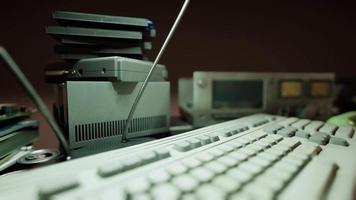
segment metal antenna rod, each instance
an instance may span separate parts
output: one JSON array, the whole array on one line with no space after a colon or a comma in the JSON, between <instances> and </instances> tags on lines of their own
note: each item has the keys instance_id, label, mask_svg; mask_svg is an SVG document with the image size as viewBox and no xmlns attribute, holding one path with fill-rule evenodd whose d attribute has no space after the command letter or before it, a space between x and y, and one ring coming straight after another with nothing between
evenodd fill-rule
<instances>
[{"instance_id":1,"label":"metal antenna rod","mask_svg":"<svg viewBox=\"0 0 356 200\"><path fill-rule=\"evenodd\" d=\"M40 111L49 124L56 135L61 145L66 156L70 156L70 152L68 144L61 130L55 120L38 94L26 77L12 58L4 48L0 46L0 55L8 65L11 72L25 89L26 91L37 106Z\"/></svg>"},{"instance_id":2,"label":"metal antenna rod","mask_svg":"<svg viewBox=\"0 0 356 200\"><path fill-rule=\"evenodd\" d=\"M127 119L126 122L124 132L123 131L121 142L127 142L127 136L128 130L130 127L133 116L136 110L138 104L146 87L149 80L159 61L165 50L179 23L189 3L189 0L185 0L185 1L173 25L158 54L153 64L138 93L132 106Z\"/></svg>"}]
</instances>

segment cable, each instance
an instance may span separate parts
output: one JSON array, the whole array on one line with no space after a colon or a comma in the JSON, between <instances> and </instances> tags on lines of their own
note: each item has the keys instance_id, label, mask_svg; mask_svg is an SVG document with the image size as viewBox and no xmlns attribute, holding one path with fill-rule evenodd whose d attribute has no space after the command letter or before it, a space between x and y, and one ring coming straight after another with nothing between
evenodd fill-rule
<instances>
[{"instance_id":1,"label":"cable","mask_svg":"<svg viewBox=\"0 0 356 200\"><path fill-rule=\"evenodd\" d=\"M12 58L9 54L4 48L0 46L0 54L9 67L9 69L19 82L25 89L26 91L33 101L37 106L40 111L49 124L56 135L61 145L66 156L70 156L70 153L69 146L61 130L50 112L36 91L26 77Z\"/></svg>"},{"instance_id":2,"label":"cable","mask_svg":"<svg viewBox=\"0 0 356 200\"><path fill-rule=\"evenodd\" d=\"M185 1L175 21L160 50L157 56L152 65L150 70L141 87L130 110L128 117L126 121L124 132L123 131L121 142L127 142L127 137L128 129L130 128L132 119L135 112L138 104L146 87L149 80L154 70L165 50L179 23L189 3L189 0L185 0Z\"/></svg>"}]
</instances>

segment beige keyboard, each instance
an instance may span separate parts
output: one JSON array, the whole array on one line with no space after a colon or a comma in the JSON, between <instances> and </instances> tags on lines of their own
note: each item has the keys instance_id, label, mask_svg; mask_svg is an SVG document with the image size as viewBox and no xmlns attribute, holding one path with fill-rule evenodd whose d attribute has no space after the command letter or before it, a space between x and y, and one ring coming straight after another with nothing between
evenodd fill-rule
<instances>
[{"instance_id":1,"label":"beige keyboard","mask_svg":"<svg viewBox=\"0 0 356 200\"><path fill-rule=\"evenodd\" d=\"M57 200L86 199L165 199L259 199L354 199L356 163L356 156L355 129L351 127L340 127L320 121L314 121L305 119L289 118L264 114L257 114L246 117L188 132L178 135L126 148L103 153L42 168L0 177L0 199L53 199Z\"/></svg>"}]
</instances>

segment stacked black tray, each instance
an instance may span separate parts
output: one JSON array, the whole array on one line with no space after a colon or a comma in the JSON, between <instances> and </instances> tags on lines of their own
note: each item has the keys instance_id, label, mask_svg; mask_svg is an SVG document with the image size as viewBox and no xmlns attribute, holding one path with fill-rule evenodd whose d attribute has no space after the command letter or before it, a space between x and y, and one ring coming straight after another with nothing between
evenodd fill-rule
<instances>
[{"instance_id":1,"label":"stacked black tray","mask_svg":"<svg viewBox=\"0 0 356 200\"><path fill-rule=\"evenodd\" d=\"M52 36L60 42L54 48L55 52L61 55L64 60L78 60L82 58L92 58L106 56L120 56L138 59L145 59L145 53L151 49L151 41L156 35L156 34L152 21L142 18L124 17L104 15L62 11L55 11L52 16L54 20L56 20L59 26L48 26L46 32Z\"/></svg>"},{"instance_id":2,"label":"stacked black tray","mask_svg":"<svg viewBox=\"0 0 356 200\"><path fill-rule=\"evenodd\" d=\"M153 24L149 19L141 18L114 16L75 12L61 11L56 11L52 13L52 17L58 24L58 26L51 26L47 27L46 32L55 38L58 42L54 47L54 51L61 56L64 62L58 64L46 66L45 75L47 82L56 82L62 79L61 76L66 76L67 70L77 61L84 58L93 58L109 56L119 56L143 60L147 60L146 54L152 47L152 41L156 34Z\"/></svg>"}]
</instances>

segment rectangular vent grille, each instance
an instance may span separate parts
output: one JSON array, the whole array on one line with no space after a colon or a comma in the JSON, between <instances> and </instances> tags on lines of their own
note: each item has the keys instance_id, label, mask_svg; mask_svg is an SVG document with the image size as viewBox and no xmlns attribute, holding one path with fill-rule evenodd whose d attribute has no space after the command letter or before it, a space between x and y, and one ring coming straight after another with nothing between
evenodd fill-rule
<instances>
[{"instance_id":1,"label":"rectangular vent grille","mask_svg":"<svg viewBox=\"0 0 356 200\"><path fill-rule=\"evenodd\" d=\"M121 135L123 131L125 126L126 120L118 120L114 121L111 121L94 123L75 125L75 141L78 142L92 140L120 135ZM129 133L136 132L144 131L146 130L167 127L167 118L164 114L160 116L136 118L131 121L131 125L128 131Z\"/></svg>"}]
</instances>

